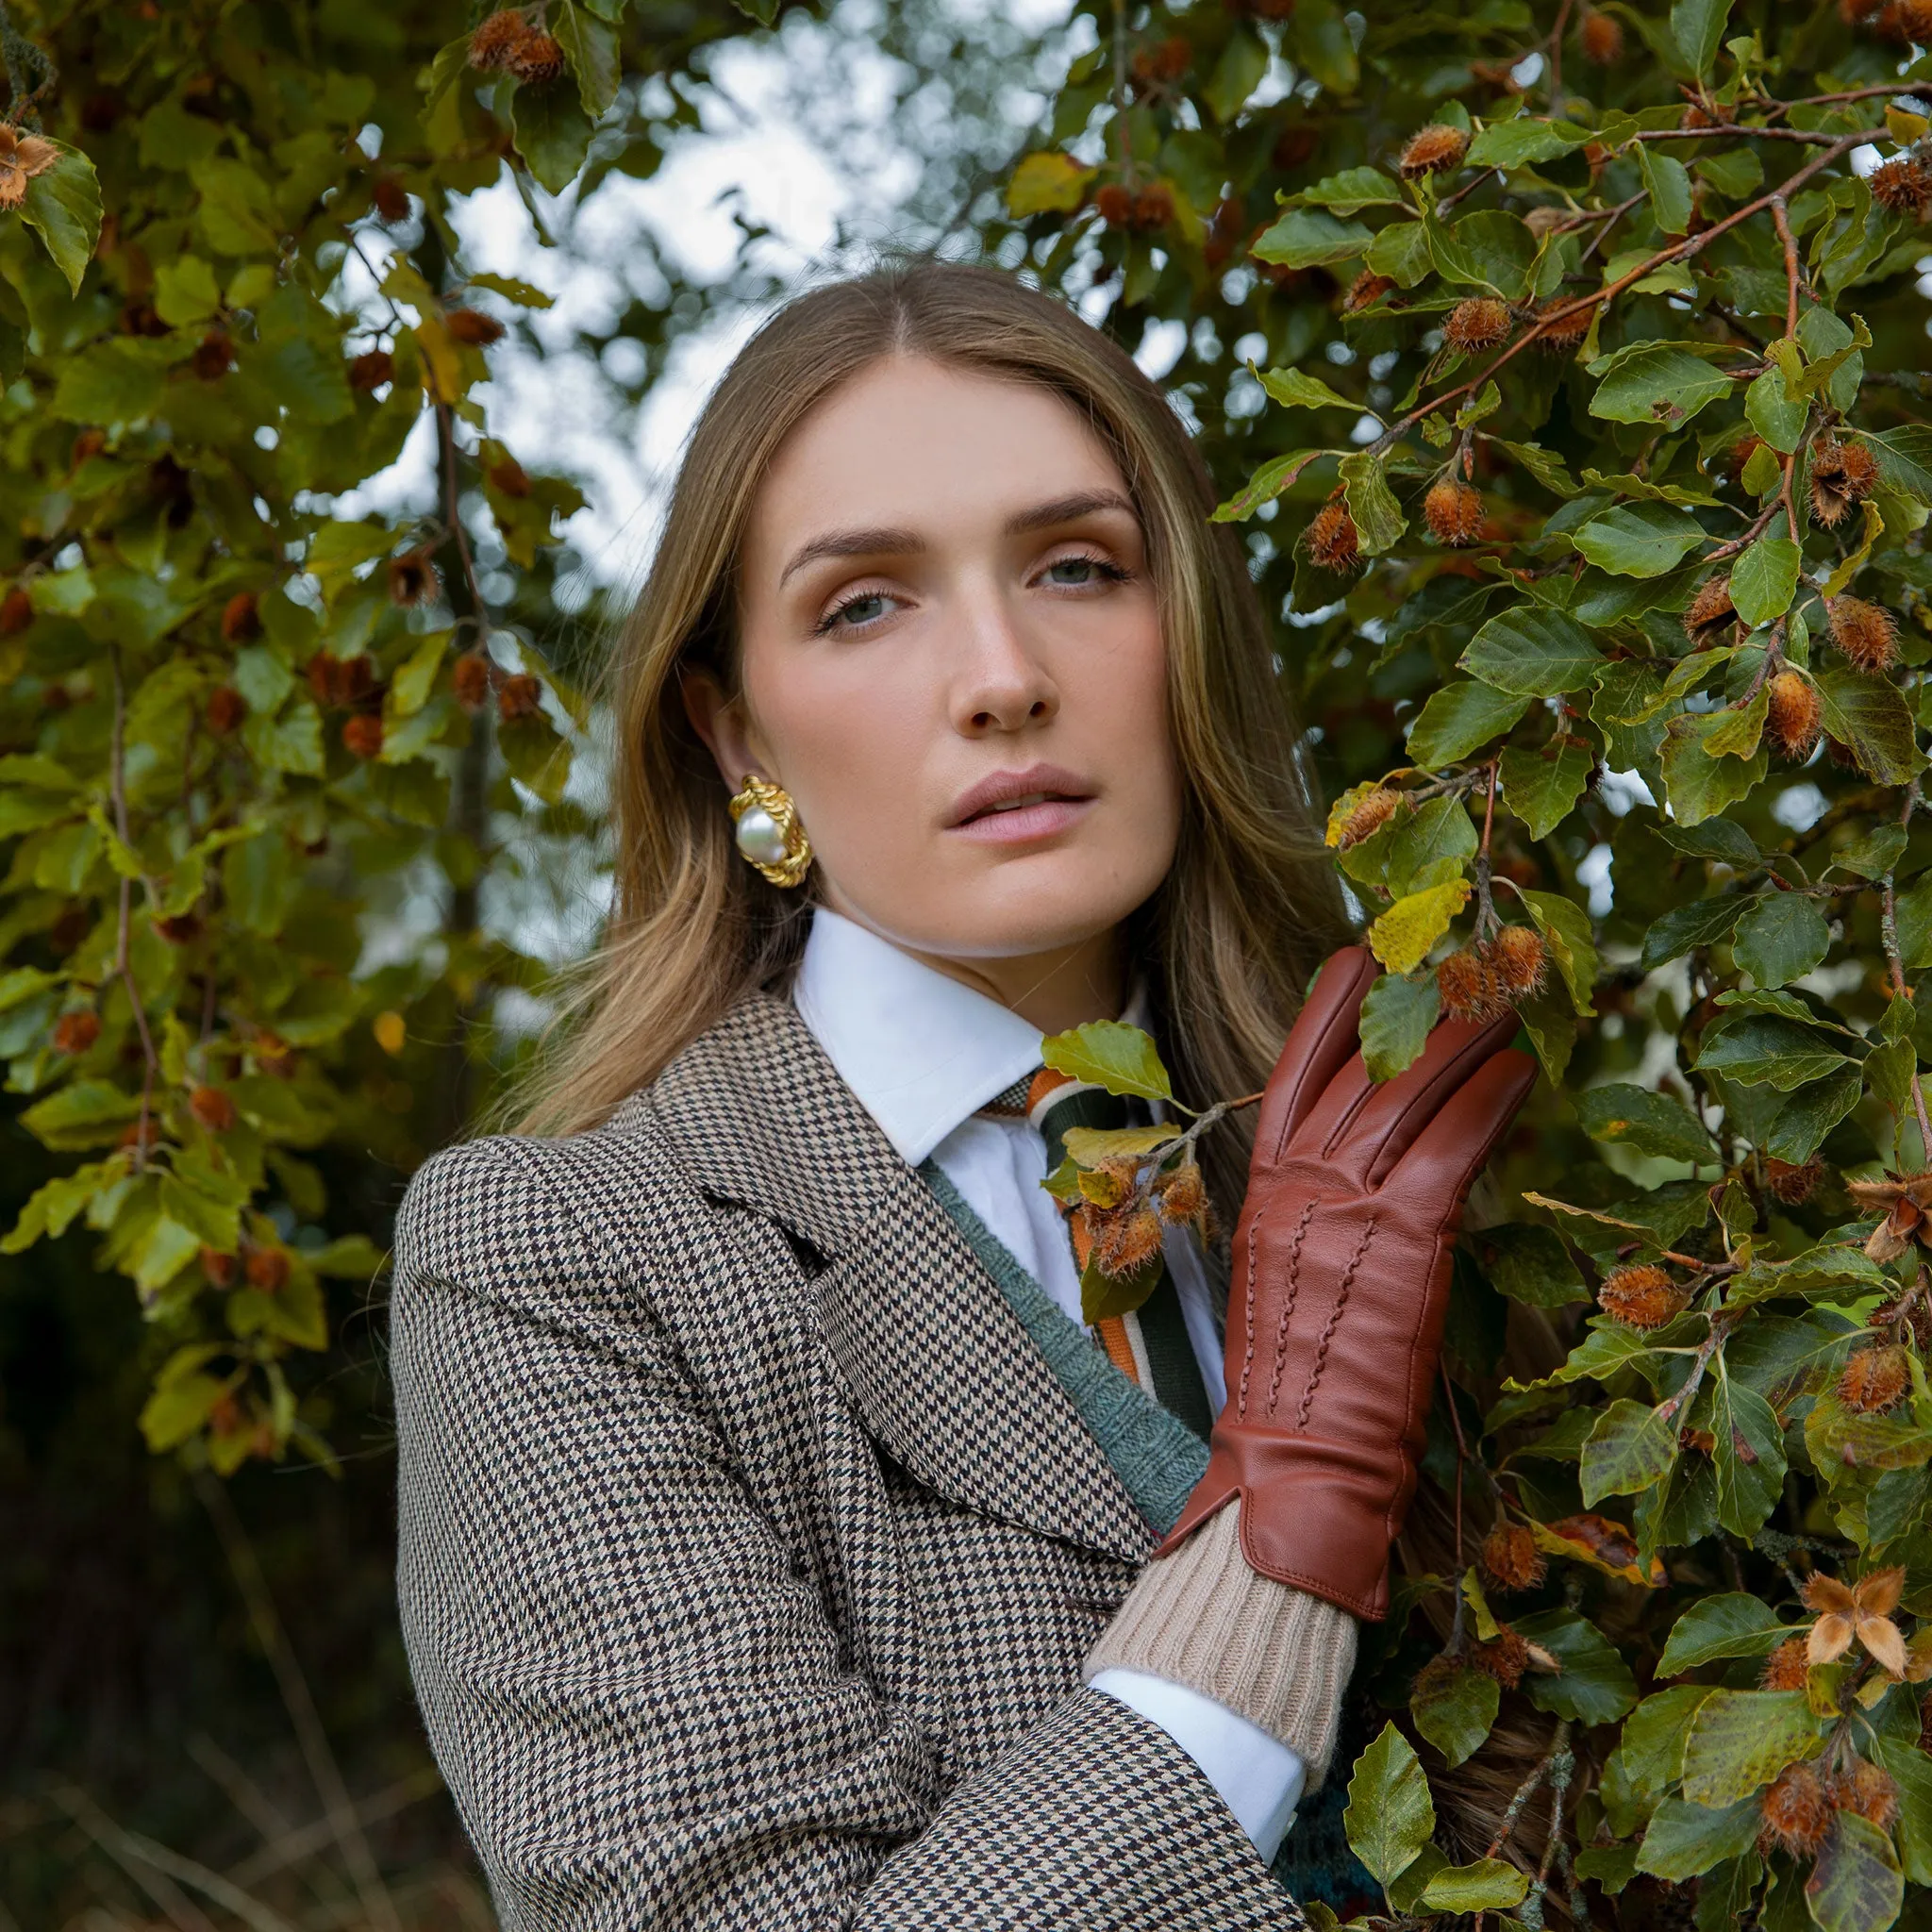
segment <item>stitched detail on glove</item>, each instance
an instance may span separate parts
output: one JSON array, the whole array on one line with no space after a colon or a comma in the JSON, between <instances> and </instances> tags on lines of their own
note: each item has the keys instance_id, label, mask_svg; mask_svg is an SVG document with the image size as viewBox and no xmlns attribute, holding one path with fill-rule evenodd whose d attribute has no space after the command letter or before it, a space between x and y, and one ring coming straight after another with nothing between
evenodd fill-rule
<instances>
[{"instance_id":1,"label":"stitched detail on glove","mask_svg":"<svg viewBox=\"0 0 1932 1932\"><path fill-rule=\"evenodd\" d=\"M1245 1312L1245 1350L1240 1388L1237 1419L1245 1419L1249 1378L1254 1352L1254 1331L1256 1257L1256 1242L1259 1223L1265 1210L1257 1210L1250 1222L1247 1239Z\"/></svg>"},{"instance_id":2,"label":"stitched detail on glove","mask_svg":"<svg viewBox=\"0 0 1932 1932\"><path fill-rule=\"evenodd\" d=\"M1307 1426L1316 1388L1324 1370L1330 1342L1343 1313L1355 1274L1370 1245L1376 1226L1376 1217L1371 1213L1343 1274L1334 1307L1318 1343L1315 1359L1296 1414L1295 1426L1302 1429Z\"/></svg>"},{"instance_id":3,"label":"stitched detail on glove","mask_svg":"<svg viewBox=\"0 0 1932 1932\"><path fill-rule=\"evenodd\" d=\"M1299 1265L1306 1235L1316 1210L1317 1203L1311 1200L1305 1205L1291 1241L1288 1291L1277 1324L1273 1369L1268 1398L1268 1412L1271 1416L1276 1413L1279 1383L1285 1361L1286 1341L1299 1289Z\"/></svg>"}]
</instances>

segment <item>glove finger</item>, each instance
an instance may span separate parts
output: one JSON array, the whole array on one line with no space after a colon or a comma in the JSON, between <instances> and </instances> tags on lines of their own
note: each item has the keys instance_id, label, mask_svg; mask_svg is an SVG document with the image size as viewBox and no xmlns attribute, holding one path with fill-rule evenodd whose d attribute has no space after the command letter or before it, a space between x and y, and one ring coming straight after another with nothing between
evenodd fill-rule
<instances>
[{"instance_id":1,"label":"glove finger","mask_svg":"<svg viewBox=\"0 0 1932 1932\"><path fill-rule=\"evenodd\" d=\"M1257 1167L1272 1165L1338 1072L1356 1051L1361 1003L1378 973L1376 962L1365 947L1352 946L1338 951L1325 961L1291 1031L1266 1088L1257 1126L1254 1161Z\"/></svg>"},{"instance_id":2,"label":"glove finger","mask_svg":"<svg viewBox=\"0 0 1932 1932\"><path fill-rule=\"evenodd\" d=\"M1406 1071L1378 1085L1367 1082L1352 1109L1330 1119L1324 1104L1322 1124L1328 1130L1321 1145L1323 1155L1369 1186L1386 1174L1455 1092L1487 1058L1507 1045L1520 1024L1513 1013L1484 1024L1450 1018L1437 1024L1419 1057Z\"/></svg>"},{"instance_id":3,"label":"glove finger","mask_svg":"<svg viewBox=\"0 0 1932 1932\"><path fill-rule=\"evenodd\" d=\"M1438 1205L1443 1214L1458 1207L1469 1187L1516 1117L1535 1084L1539 1066L1533 1056L1507 1047L1493 1053L1457 1086L1392 1167L1381 1188L1385 1194L1395 1189Z\"/></svg>"}]
</instances>

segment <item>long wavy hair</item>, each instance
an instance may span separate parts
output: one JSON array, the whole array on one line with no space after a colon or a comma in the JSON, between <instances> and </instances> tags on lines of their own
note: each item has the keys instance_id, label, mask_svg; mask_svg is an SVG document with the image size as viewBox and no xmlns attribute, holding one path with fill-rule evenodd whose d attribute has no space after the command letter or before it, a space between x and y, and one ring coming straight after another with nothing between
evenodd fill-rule
<instances>
[{"instance_id":1,"label":"long wavy hair","mask_svg":"<svg viewBox=\"0 0 1932 1932\"><path fill-rule=\"evenodd\" d=\"M773 313L741 352L708 401L687 444L648 580L616 639L607 670L614 719L615 899L596 946L563 980L558 1014L499 1115L520 1132L567 1135L591 1127L753 989L785 987L804 941L812 891L774 888L736 854L719 773L682 708L679 675L700 666L737 690L739 557L755 495L776 451L819 404L883 357L913 357L1050 391L1072 405L1111 453L1142 521L1167 648L1167 696L1185 799L1177 856L1160 890L1130 920L1132 964L1143 974L1177 1091L1197 1105L1262 1086L1314 968L1344 933L1341 898L1322 855L1308 768L1242 551L1231 531L1208 520L1216 496L1205 466L1167 399L1118 345L1050 296L993 269L916 258L811 290ZM1224 1204L1238 1203L1246 1160L1239 1128L1208 1154L1210 1186Z\"/></svg>"}]
</instances>

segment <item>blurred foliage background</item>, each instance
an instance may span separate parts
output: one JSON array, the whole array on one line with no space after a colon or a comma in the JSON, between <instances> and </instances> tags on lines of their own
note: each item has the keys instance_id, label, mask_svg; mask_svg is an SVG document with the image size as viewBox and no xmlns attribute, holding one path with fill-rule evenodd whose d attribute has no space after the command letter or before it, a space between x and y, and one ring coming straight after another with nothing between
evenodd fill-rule
<instances>
[{"instance_id":1,"label":"blurred foliage background","mask_svg":"<svg viewBox=\"0 0 1932 1932\"><path fill-rule=\"evenodd\" d=\"M1919 442L1932 187L1914 95L1932 14L1919 0L1342 6L1336 0L1090 1L1031 12L953 0L267 4L3 0L0 25L0 1049L8 1060L0 1255L0 1926L485 1926L490 1916L422 1743L394 1628L380 1276L391 1209L414 1164L484 1108L542 1018L545 974L593 935L601 895L600 634L649 550L652 480L709 368L795 279L905 243L1024 268L1124 342L1197 431L1271 609L1350 882L1380 930L1379 1051L1396 1065L1447 994L1516 997L1541 1053L1589 1108L1544 1091L1502 1174L1516 1225L1464 1270L1405 1598L1362 1676L1403 1723L1364 1759L1362 1822L1407 1807L1379 1849L1407 1909L1491 1908L1713 1927L1743 1909L1776 1857L1778 1924L1876 1927L1900 1870L1932 1873L1932 1834L1832 1824L1859 1896L1808 1903L1788 1847L1702 1841L1661 1876L1632 1837L1684 1793L1603 1771L1619 1721L1659 1672L1666 1610L1712 1592L1788 1599L1815 1570L1896 1559L1932 1613L1924 1376L1885 1443L1890 1541L1866 1534L1874 1462L1829 1495L1801 1485L1718 1523L1711 1442L1633 1416L1685 1377L1644 1343L1573 1407L1607 1439L1519 1455L1564 1395L1500 1399L1499 1365L1530 1377L1620 1324L1604 1281L1673 1247L1659 1309L1723 1341L1734 1280L1817 1241L1834 1257L1760 1286L1758 1321L1821 1337L1795 1380L1759 1342L1782 1456L1809 1482L1807 1427L1878 1291L1847 1182L1924 1166L1909 998L1887 981L1932 963L1917 779L1931 463ZM1524 1680L1463 1546L1493 1524L1571 1525L1512 1570L1568 1677ZM1777 667L1827 694L1842 757L1771 764L1762 738ZM1903 625L1851 685L1816 590L1848 562ZM1791 1025L1816 1051L1809 1112L1769 1077L1776 1042L1703 1072L1702 1054L1744 1019ZM1813 449L1854 407L1885 465L1822 516ZM1423 1895L1445 1854L1413 1835L1423 1766L1449 1854L1481 1863L1489 1800L1512 1873ZM1591 361L1670 336L1695 345L1607 418ZM1495 901L1546 949L1535 996L1497 983ZM1787 259L1762 187L1827 150L1830 173L1788 210L1806 253ZM1770 355L1801 296L1857 316L1860 363L1807 311L1787 366ZM1751 1695L1769 1626L1751 1623L1708 1653ZM1707 575L1757 543L1733 608L1690 615ZM1783 949L1740 941L1788 890L1832 922L1778 915ZM802 157L824 172L824 208L780 229ZM1302 1836L1339 1868L1340 1778ZM1679 1757L1705 1683L1667 1691ZM1788 131L1683 144L1733 115ZM1880 158L1909 162L1876 205L1863 182ZM1740 712L1728 750L1682 744ZM1640 1565L1673 1551L1669 1592Z\"/></svg>"}]
</instances>

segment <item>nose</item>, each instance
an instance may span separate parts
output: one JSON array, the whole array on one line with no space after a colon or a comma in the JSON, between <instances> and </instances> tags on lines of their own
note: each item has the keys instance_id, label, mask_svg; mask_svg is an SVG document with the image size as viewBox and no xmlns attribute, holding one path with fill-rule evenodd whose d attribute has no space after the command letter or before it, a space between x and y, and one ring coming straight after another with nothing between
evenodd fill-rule
<instances>
[{"instance_id":1,"label":"nose","mask_svg":"<svg viewBox=\"0 0 1932 1932\"><path fill-rule=\"evenodd\" d=\"M1059 692L1047 666L1007 599L993 584L971 591L965 601L954 688L953 723L962 735L976 737L1047 723L1058 712Z\"/></svg>"}]
</instances>

